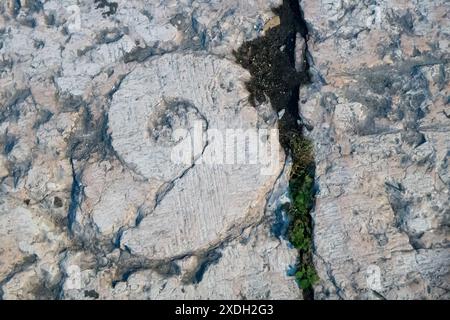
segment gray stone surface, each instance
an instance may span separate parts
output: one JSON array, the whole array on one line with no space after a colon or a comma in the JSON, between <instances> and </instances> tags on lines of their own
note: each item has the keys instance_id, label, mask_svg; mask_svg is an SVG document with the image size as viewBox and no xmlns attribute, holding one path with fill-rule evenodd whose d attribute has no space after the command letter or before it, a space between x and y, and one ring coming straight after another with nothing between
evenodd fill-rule
<instances>
[{"instance_id":1,"label":"gray stone surface","mask_svg":"<svg viewBox=\"0 0 450 320\"><path fill-rule=\"evenodd\" d=\"M371 299L449 299L450 252L449 247L450 188L447 165L450 153L449 84L449 43L450 25L448 19L450 7L447 1L336 1L328 3L306 0L301 2L310 30L309 48L315 83L301 90L299 107L304 121L313 129L307 133L315 143L317 198L313 214L314 224L315 263L322 281L315 288L316 298Z\"/></svg>"},{"instance_id":2,"label":"gray stone surface","mask_svg":"<svg viewBox=\"0 0 450 320\"><path fill-rule=\"evenodd\" d=\"M286 241L273 235L272 228L278 196L286 191L284 155L279 149L274 155L281 159L268 174L260 174L266 163L209 164L215 153L215 137L206 129L272 129L275 122L266 123L249 104L244 83L249 77L248 73L234 62L232 51L263 32L264 24L274 16L272 9L279 1L117 1L117 11L106 14L114 7L96 8L94 1L21 1L4 1L0 5L0 141L3 152L0 157L0 234L2 245L0 252L0 294L3 299L75 298L79 299L262 298L297 298L301 296L293 277L287 273L295 262L296 254ZM172 161L173 151L189 145L191 132L198 128L202 139L187 162ZM175 137L178 129L192 130Z\"/></svg>"},{"instance_id":3,"label":"gray stone surface","mask_svg":"<svg viewBox=\"0 0 450 320\"><path fill-rule=\"evenodd\" d=\"M276 117L267 103L251 108L244 84L250 74L235 63L232 52L245 41L256 38L280 22L271 9L282 1L207 0L115 1L118 5L99 8L93 0L7 0L0 2L0 252L0 298L5 299L192 299L200 298L251 299L302 299L291 272L297 253L279 233L287 226L284 216L277 210L286 199L290 161L281 151L271 174L260 174L265 164L207 164L214 153L214 139L207 129L276 129ZM449 72L449 6L447 1L300 1L309 27L308 56L314 81L300 90L299 112L315 147L317 199L314 211L314 261L321 280L315 287L315 299L449 299L449 283L450 145ZM173 138L178 129L195 129L197 124L203 139L187 162L173 162L172 151L190 141L186 132ZM297 63L307 45L298 38Z\"/></svg>"}]
</instances>

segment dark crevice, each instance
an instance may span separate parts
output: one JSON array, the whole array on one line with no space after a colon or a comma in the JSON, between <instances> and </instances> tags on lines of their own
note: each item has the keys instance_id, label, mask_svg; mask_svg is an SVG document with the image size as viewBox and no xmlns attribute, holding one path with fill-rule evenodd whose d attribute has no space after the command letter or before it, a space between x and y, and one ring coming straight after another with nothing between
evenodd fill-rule
<instances>
[{"instance_id":1,"label":"dark crevice","mask_svg":"<svg viewBox=\"0 0 450 320\"><path fill-rule=\"evenodd\" d=\"M299 89L302 84L310 83L309 64L306 58L308 31L298 1L294 0L284 0L282 6L273 10L280 18L280 25L268 30L264 36L245 43L235 52L236 59L242 66L250 71L252 78L246 85L250 93L250 99L253 104L265 102L267 96L276 112L284 110L286 111L279 123L280 127L280 134L284 134L280 141L285 150L289 150L289 133L294 132L301 133L301 128L298 124L301 119L298 111ZM295 67L295 50L297 33L306 41L306 48L303 55L303 66L302 71L298 72Z\"/></svg>"},{"instance_id":2,"label":"dark crevice","mask_svg":"<svg viewBox=\"0 0 450 320\"><path fill-rule=\"evenodd\" d=\"M76 212L78 208L81 192L81 188L78 175L76 174L76 170L74 164L74 160L70 158L70 161L72 169L72 182L71 197L67 216L68 220L67 222L68 224L68 230L72 235L73 229L73 228L76 218Z\"/></svg>"},{"instance_id":3,"label":"dark crevice","mask_svg":"<svg viewBox=\"0 0 450 320\"><path fill-rule=\"evenodd\" d=\"M95 299L98 299L99 297L99 295L97 291L93 290L84 290L84 296L87 297Z\"/></svg>"},{"instance_id":4,"label":"dark crevice","mask_svg":"<svg viewBox=\"0 0 450 320\"><path fill-rule=\"evenodd\" d=\"M4 294L3 290L3 286L7 283L16 275L24 271L29 267L36 263L38 259L37 255L33 254L28 256L24 257L22 261L14 266L10 272L2 279L0 281L0 300L2 300Z\"/></svg>"},{"instance_id":5,"label":"dark crevice","mask_svg":"<svg viewBox=\"0 0 450 320\"><path fill-rule=\"evenodd\" d=\"M174 276L180 275L181 271L178 265L174 261L168 260L150 260L144 257L132 255L127 247L126 250L122 250L119 259L117 263L117 267L116 274L111 284L113 288L118 284L122 282L127 282L130 277L131 276L141 271L152 271L158 274L167 278Z\"/></svg>"},{"instance_id":6,"label":"dark crevice","mask_svg":"<svg viewBox=\"0 0 450 320\"><path fill-rule=\"evenodd\" d=\"M280 17L280 24L267 30L264 35L256 39L245 43L234 53L237 61L245 68L249 70L252 77L246 84L247 88L250 93L249 100L255 106L268 98L274 110L282 115L278 122L280 142L286 153L292 156L293 164L290 177L289 187L292 203L283 209L289 213L291 220L288 232L290 241L298 251L299 257L296 269L297 282L302 289L304 299L310 300L314 299L313 284L318 280L312 259L312 220L309 213L313 206L314 200L314 175L315 169L312 152L312 144L302 135L303 127L299 112L299 91L301 86L310 83L310 78L308 56L308 29L298 0L283 0L283 4L272 11ZM304 41L303 50L299 55L300 45L297 40Z\"/></svg>"},{"instance_id":7,"label":"dark crevice","mask_svg":"<svg viewBox=\"0 0 450 320\"><path fill-rule=\"evenodd\" d=\"M0 139L0 145L3 145L3 152L6 156L7 155L12 151L14 147L17 143L18 142L18 138L16 136L8 134L8 130L6 130L4 135L3 139Z\"/></svg>"},{"instance_id":8,"label":"dark crevice","mask_svg":"<svg viewBox=\"0 0 450 320\"><path fill-rule=\"evenodd\" d=\"M19 90L13 90L13 93L8 92L9 97L0 109L0 124L8 119L16 121L20 115L20 108L19 104L25 101L31 94L30 89L23 89Z\"/></svg>"},{"instance_id":9,"label":"dark crevice","mask_svg":"<svg viewBox=\"0 0 450 320\"><path fill-rule=\"evenodd\" d=\"M95 2L97 4L96 9L102 9L107 8L107 10L101 13L103 17L109 16L115 14L118 8L118 3L116 2L112 2L105 0L94 0L94 4Z\"/></svg>"},{"instance_id":10,"label":"dark crevice","mask_svg":"<svg viewBox=\"0 0 450 320\"><path fill-rule=\"evenodd\" d=\"M196 269L191 276L192 277L186 277L185 282L189 283L190 282L196 284L201 282L205 273L211 265L217 264L222 256L222 254L218 249L214 249L210 251L209 251L203 256L199 258L200 262L198 264Z\"/></svg>"}]
</instances>

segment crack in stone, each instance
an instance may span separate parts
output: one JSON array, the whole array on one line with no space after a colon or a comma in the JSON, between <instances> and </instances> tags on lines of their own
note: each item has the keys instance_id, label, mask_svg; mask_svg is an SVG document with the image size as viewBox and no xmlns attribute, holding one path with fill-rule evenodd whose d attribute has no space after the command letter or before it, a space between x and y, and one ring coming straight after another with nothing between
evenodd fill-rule
<instances>
[{"instance_id":1,"label":"crack in stone","mask_svg":"<svg viewBox=\"0 0 450 320\"><path fill-rule=\"evenodd\" d=\"M3 286L9 281L16 275L24 271L29 267L36 263L38 261L38 257L35 253L31 255L27 256L23 259L23 261L15 265L12 269L0 282L0 300L2 300L4 295Z\"/></svg>"},{"instance_id":2,"label":"crack in stone","mask_svg":"<svg viewBox=\"0 0 450 320\"><path fill-rule=\"evenodd\" d=\"M71 200L69 205L67 217L68 219L67 223L68 225L68 229L70 234L73 234L73 226L76 221L76 212L80 204L81 186L79 182L79 176L76 172L76 171L73 158L70 158L70 162L72 171L72 176L73 182L72 180L71 196Z\"/></svg>"},{"instance_id":3,"label":"crack in stone","mask_svg":"<svg viewBox=\"0 0 450 320\"><path fill-rule=\"evenodd\" d=\"M268 96L274 110L280 115L278 123L280 132L280 143L286 153L292 155L294 164L290 179L290 194L294 197L291 185L299 181L306 186L306 178L313 179L314 172L313 163L304 163L308 155L298 155L303 152L308 153L307 147L302 142L302 123L299 113L299 94L300 86L310 82L309 61L311 56L308 47L308 30L298 0L284 0L281 6L272 10L280 17L280 25L267 30L264 36L245 43L234 53L238 63L250 71L252 78L247 84L247 88L250 93L250 101L255 107L257 103L264 102ZM299 259L298 268L304 273L314 270L311 253L307 250L299 249ZM306 234L312 233L312 219L308 212L307 216L297 217L297 221L292 222L293 229L302 218L301 224L302 228L297 231L302 233L305 243L311 241ZM303 281L302 288L304 299L314 300L314 293L311 285L305 285ZM296 54L296 43L301 37L304 41L302 54ZM307 279L307 283L314 280ZM303 165L307 167L300 170ZM301 61L296 61L299 57Z\"/></svg>"}]
</instances>

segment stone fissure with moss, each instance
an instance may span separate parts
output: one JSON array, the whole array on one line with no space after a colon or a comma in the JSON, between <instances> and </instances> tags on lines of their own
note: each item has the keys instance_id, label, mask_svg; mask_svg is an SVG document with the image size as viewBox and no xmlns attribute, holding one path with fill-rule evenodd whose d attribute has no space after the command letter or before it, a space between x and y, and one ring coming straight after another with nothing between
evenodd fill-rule
<instances>
[{"instance_id":1,"label":"stone fissure with moss","mask_svg":"<svg viewBox=\"0 0 450 320\"><path fill-rule=\"evenodd\" d=\"M268 97L274 110L278 112L283 111L283 116L279 119L280 143L286 152L291 155L293 163L290 175L289 189L292 200L285 209L291 218L288 235L290 242L298 250L299 256L297 265L296 278L305 299L313 299L313 293L312 286L318 279L312 260L312 222L310 214L314 201L313 187L314 183L314 165L312 144L302 134L302 129L298 110L299 90L301 85L309 83L309 68L306 58L307 47L304 53L301 71L296 71L295 50L297 34L301 35L306 42L307 36L307 29L298 0L283 0L283 4L279 7L274 9L274 13L279 17L279 24L266 29L264 36L245 43L234 53L238 63L251 72L252 78L247 84L247 88L251 94L250 99L252 103L263 102Z\"/></svg>"}]
</instances>

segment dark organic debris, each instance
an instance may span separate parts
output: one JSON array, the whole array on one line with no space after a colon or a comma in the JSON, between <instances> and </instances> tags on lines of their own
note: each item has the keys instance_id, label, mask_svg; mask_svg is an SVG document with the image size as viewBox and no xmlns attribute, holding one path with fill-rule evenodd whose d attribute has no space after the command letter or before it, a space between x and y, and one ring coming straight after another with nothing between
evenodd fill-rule
<instances>
[{"instance_id":1,"label":"dark organic debris","mask_svg":"<svg viewBox=\"0 0 450 320\"><path fill-rule=\"evenodd\" d=\"M274 110L278 112L284 110L284 114L279 121L280 143L287 153L291 154L293 161L293 165L290 178L290 191L292 202L286 209L292 219L288 233L290 242L295 246L299 253L299 258L296 270L296 277L299 285L303 291L304 299L314 299L312 286L318 279L312 260L312 221L309 212L312 208L314 201L313 185L315 168L312 153L312 144L302 136L302 128L298 109L299 93L300 86L309 82L309 66L306 58L308 30L298 0L284 0L281 7L273 10L280 18L280 25L267 30L264 36L245 43L234 53L237 60L242 66L250 71L252 78L246 85L250 93L250 102L254 104L263 102L268 97ZM296 38L298 34L305 40L306 46L303 56L303 61L296 61L302 65L301 72L297 72L295 57Z\"/></svg>"}]
</instances>

